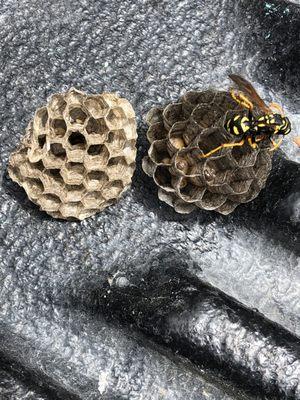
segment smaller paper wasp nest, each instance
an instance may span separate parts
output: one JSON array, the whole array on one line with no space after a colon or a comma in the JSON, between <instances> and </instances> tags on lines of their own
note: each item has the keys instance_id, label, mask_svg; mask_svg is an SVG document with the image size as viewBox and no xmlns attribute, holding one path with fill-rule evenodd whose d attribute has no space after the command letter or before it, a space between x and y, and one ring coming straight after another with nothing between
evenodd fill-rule
<instances>
[{"instance_id":1,"label":"smaller paper wasp nest","mask_svg":"<svg viewBox=\"0 0 300 400\"><path fill-rule=\"evenodd\" d=\"M102 210L116 201L129 186L135 168L136 146L136 126L134 110L128 101L111 93L104 93L100 95L88 95L75 89L71 89L65 93L53 95L46 106L37 110L33 119L28 125L27 132L19 147L10 157L8 171L11 178L24 188L30 200L37 204L40 208L55 218L81 220Z\"/></svg>"},{"instance_id":2,"label":"smaller paper wasp nest","mask_svg":"<svg viewBox=\"0 0 300 400\"><path fill-rule=\"evenodd\" d=\"M246 144L241 147L224 148L207 158L201 158L202 155L223 144L236 141L224 128L224 121L227 112L234 112L240 110L240 106L234 101L228 92L214 91L210 90L203 92L188 92L178 103L170 104L163 109L157 108L151 109L146 118L150 127L146 135L151 145L147 155L143 160L143 168L146 173L153 178L158 188L159 199L170 205L179 213L189 213L198 207L207 210L214 210L225 215L231 213L239 204L248 202L255 198L264 186L271 169L271 159L272 155L264 142L261 142L255 150Z\"/></svg>"}]
</instances>

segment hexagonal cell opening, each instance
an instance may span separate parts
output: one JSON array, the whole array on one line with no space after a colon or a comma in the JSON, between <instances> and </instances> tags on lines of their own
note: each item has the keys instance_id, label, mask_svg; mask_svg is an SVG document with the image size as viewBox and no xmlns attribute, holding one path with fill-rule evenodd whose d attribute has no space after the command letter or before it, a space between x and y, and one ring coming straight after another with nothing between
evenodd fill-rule
<instances>
[{"instance_id":1,"label":"hexagonal cell opening","mask_svg":"<svg viewBox=\"0 0 300 400\"><path fill-rule=\"evenodd\" d=\"M187 178L186 181L184 185L180 188L180 193L182 197L183 197L185 201L192 202L199 201L202 197L206 189L204 187L194 186Z\"/></svg>"},{"instance_id":2,"label":"hexagonal cell opening","mask_svg":"<svg viewBox=\"0 0 300 400\"><path fill-rule=\"evenodd\" d=\"M101 181L106 178L106 174L104 172L100 171L92 171L87 174L87 178L90 180Z\"/></svg>"},{"instance_id":3,"label":"hexagonal cell opening","mask_svg":"<svg viewBox=\"0 0 300 400\"><path fill-rule=\"evenodd\" d=\"M122 108L118 107L110 110L108 115L107 115L106 119L112 129L120 129L126 123L127 119L127 118Z\"/></svg>"},{"instance_id":4,"label":"hexagonal cell opening","mask_svg":"<svg viewBox=\"0 0 300 400\"><path fill-rule=\"evenodd\" d=\"M61 178L60 171L60 169L48 169L49 174L55 178Z\"/></svg>"},{"instance_id":5,"label":"hexagonal cell opening","mask_svg":"<svg viewBox=\"0 0 300 400\"><path fill-rule=\"evenodd\" d=\"M78 214L80 211L82 207L82 204L79 202L74 201L76 202L70 202L66 204L64 204L60 207L60 211L62 215L66 218L77 218Z\"/></svg>"},{"instance_id":6,"label":"hexagonal cell opening","mask_svg":"<svg viewBox=\"0 0 300 400\"><path fill-rule=\"evenodd\" d=\"M81 201L84 206L91 209L97 209L100 205L104 203L105 201L101 195L101 193L96 191L95 192L91 192L86 194L86 195Z\"/></svg>"},{"instance_id":7,"label":"hexagonal cell opening","mask_svg":"<svg viewBox=\"0 0 300 400\"><path fill-rule=\"evenodd\" d=\"M44 133L43 135L39 135L38 138L38 143L40 148L43 148L46 142L46 136Z\"/></svg>"},{"instance_id":8,"label":"hexagonal cell opening","mask_svg":"<svg viewBox=\"0 0 300 400\"><path fill-rule=\"evenodd\" d=\"M199 148L204 152L202 153L206 153L214 149L227 142L228 142L228 140L223 134L221 130L213 128L203 132L199 138L198 143ZM220 149L219 152L214 153L214 156L217 156L222 149Z\"/></svg>"},{"instance_id":9,"label":"hexagonal cell opening","mask_svg":"<svg viewBox=\"0 0 300 400\"><path fill-rule=\"evenodd\" d=\"M192 118L202 127L204 128L208 128L212 126L220 119L221 115L221 114L220 110L213 109L209 106L208 106L203 105L199 106L194 110L192 114Z\"/></svg>"},{"instance_id":10,"label":"hexagonal cell opening","mask_svg":"<svg viewBox=\"0 0 300 400\"><path fill-rule=\"evenodd\" d=\"M37 197L41 195L43 193L44 189L43 183L38 179L32 178L31 179L27 179L23 184L24 188L29 192L31 197Z\"/></svg>"},{"instance_id":11,"label":"hexagonal cell opening","mask_svg":"<svg viewBox=\"0 0 300 400\"><path fill-rule=\"evenodd\" d=\"M124 188L122 181L118 180L111 182L103 189L102 194L107 200L112 199L119 197Z\"/></svg>"},{"instance_id":12,"label":"hexagonal cell opening","mask_svg":"<svg viewBox=\"0 0 300 400\"><path fill-rule=\"evenodd\" d=\"M43 171L45 167L44 166L43 162L41 161L37 161L39 162L31 163L31 166L35 169L39 170L41 172Z\"/></svg>"},{"instance_id":13,"label":"hexagonal cell opening","mask_svg":"<svg viewBox=\"0 0 300 400\"><path fill-rule=\"evenodd\" d=\"M74 88L71 88L65 95L66 101L70 104L81 104L85 96L84 93Z\"/></svg>"},{"instance_id":14,"label":"hexagonal cell opening","mask_svg":"<svg viewBox=\"0 0 300 400\"><path fill-rule=\"evenodd\" d=\"M108 104L99 96L94 96L96 97L91 97L86 100L84 104L94 118L99 118L104 116L107 112L109 108Z\"/></svg>"},{"instance_id":15,"label":"hexagonal cell opening","mask_svg":"<svg viewBox=\"0 0 300 400\"><path fill-rule=\"evenodd\" d=\"M167 106L164 111L163 114L165 125L167 125L167 127L171 127L172 125L178 121L182 121L185 119L181 103L175 103Z\"/></svg>"},{"instance_id":16,"label":"hexagonal cell opening","mask_svg":"<svg viewBox=\"0 0 300 400\"><path fill-rule=\"evenodd\" d=\"M88 149L88 154L91 155L100 155L101 153L101 151L103 147L102 145L90 145Z\"/></svg>"},{"instance_id":17,"label":"hexagonal cell opening","mask_svg":"<svg viewBox=\"0 0 300 400\"><path fill-rule=\"evenodd\" d=\"M166 138L168 132L165 128L163 123L161 121L150 126L147 133L147 137L150 143L151 143L156 140L160 140Z\"/></svg>"},{"instance_id":18,"label":"hexagonal cell opening","mask_svg":"<svg viewBox=\"0 0 300 400\"><path fill-rule=\"evenodd\" d=\"M153 142L149 150L149 155L150 157L154 162L160 164L158 163L170 164L171 161L170 156L167 150L167 141L165 140L160 140Z\"/></svg>"},{"instance_id":19,"label":"hexagonal cell opening","mask_svg":"<svg viewBox=\"0 0 300 400\"><path fill-rule=\"evenodd\" d=\"M203 196L200 203L203 208L210 210L214 209L221 206L226 200L226 198L224 195L208 192L210 191L206 191Z\"/></svg>"},{"instance_id":20,"label":"hexagonal cell opening","mask_svg":"<svg viewBox=\"0 0 300 400\"><path fill-rule=\"evenodd\" d=\"M236 195L237 194L242 194L246 193L249 189L251 185L253 180L246 180L242 181L235 181L230 184Z\"/></svg>"},{"instance_id":21,"label":"hexagonal cell opening","mask_svg":"<svg viewBox=\"0 0 300 400\"><path fill-rule=\"evenodd\" d=\"M70 110L69 109L69 113L70 121L71 123L84 124L85 121L87 117L87 115L81 108L77 107Z\"/></svg>"},{"instance_id":22,"label":"hexagonal cell opening","mask_svg":"<svg viewBox=\"0 0 300 400\"><path fill-rule=\"evenodd\" d=\"M106 136L109 131L109 129L106 122L104 118L97 119L97 120L91 117L88 121L88 122L86 126L86 132L90 135L100 135L106 139Z\"/></svg>"},{"instance_id":23,"label":"hexagonal cell opening","mask_svg":"<svg viewBox=\"0 0 300 400\"><path fill-rule=\"evenodd\" d=\"M215 92L211 90L209 90L207 91L200 92L196 91L191 91L186 93L183 97L184 102L188 102L189 103L194 107L201 103L211 103L215 95Z\"/></svg>"},{"instance_id":24,"label":"hexagonal cell opening","mask_svg":"<svg viewBox=\"0 0 300 400\"><path fill-rule=\"evenodd\" d=\"M122 149L126 141L126 136L124 130L119 130L115 131L109 132L108 141L110 143L113 148Z\"/></svg>"},{"instance_id":25,"label":"hexagonal cell opening","mask_svg":"<svg viewBox=\"0 0 300 400\"><path fill-rule=\"evenodd\" d=\"M85 149L86 145L86 140L83 134L78 131L74 132L72 132L69 137L68 140L71 146L76 149Z\"/></svg>"},{"instance_id":26,"label":"hexagonal cell opening","mask_svg":"<svg viewBox=\"0 0 300 400\"><path fill-rule=\"evenodd\" d=\"M155 171L154 175L154 179L158 186L168 191L174 191L173 187L172 186L172 176L169 171L169 168L167 167L162 166L158 166Z\"/></svg>"},{"instance_id":27,"label":"hexagonal cell opening","mask_svg":"<svg viewBox=\"0 0 300 400\"><path fill-rule=\"evenodd\" d=\"M65 188L67 192L67 197L68 201L74 201L72 202L79 201L80 201L86 189L85 188L82 184L78 185L65 184Z\"/></svg>"},{"instance_id":28,"label":"hexagonal cell opening","mask_svg":"<svg viewBox=\"0 0 300 400\"><path fill-rule=\"evenodd\" d=\"M56 157L63 159L65 159L66 155L66 152L61 143L52 143L50 146L50 150L52 154Z\"/></svg>"},{"instance_id":29,"label":"hexagonal cell opening","mask_svg":"<svg viewBox=\"0 0 300 400\"><path fill-rule=\"evenodd\" d=\"M233 202L229 200L227 200L223 205L219 207L217 211L222 214L224 215L228 215L229 214L236 208L238 204Z\"/></svg>"},{"instance_id":30,"label":"hexagonal cell opening","mask_svg":"<svg viewBox=\"0 0 300 400\"><path fill-rule=\"evenodd\" d=\"M59 197L53 194L44 194L39 200L39 202L42 208L48 211L56 211L58 210L61 203Z\"/></svg>"},{"instance_id":31,"label":"hexagonal cell opening","mask_svg":"<svg viewBox=\"0 0 300 400\"><path fill-rule=\"evenodd\" d=\"M66 167L69 171L73 171L77 173L83 174L84 172L84 167L82 163L72 162L68 162L66 165Z\"/></svg>"},{"instance_id":32,"label":"hexagonal cell opening","mask_svg":"<svg viewBox=\"0 0 300 400\"><path fill-rule=\"evenodd\" d=\"M257 155L257 150L253 150L245 145L241 147L234 147L232 150L232 155L240 167L249 166L254 166L256 161Z\"/></svg>"},{"instance_id":33,"label":"hexagonal cell opening","mask_svg":"<svg viewBox=\"0 0 300 400\"><path fill-rule=\"evenodd\" d=\"M42 109L37 110L35 117L35 123L36 121L38 125L38 129L45 128L48 120L48 112L46 107L40 108Z\"/></svg>"},{"instance_id":34,"label":"hexagonal cell opening","mask_svg":"<svg viewBox=\"0 0 300 400\"><path fill-rule=\"evenodd\" d=\"M66 122L62 119L55 119L51 121L51 125L52 129L53 132L56 137L62 137L65 135L67 128Z\"/></svg>"},{"instance_id":35,"label":"hexagonal cell opening","mask_svg":"<svg viewBox=\"0 0 300 400\"><path fill-rule=\"evenodd\" d=\"M107 181L108 183L108 178L106 174L104 172L100 171L92 171L88 173L86 179L86 185L89 189L90 190L100 190Z\"/></svg>"},{"instance_id":36,"label":"hexagonal cell opening","mask_svg":"<svg viewBox=\"0 0 300 400\"><path fill-rule=\"evenodd\" d=\"M60 94L54 94L50 99L48 107L51 114L58 114L62 115L63 112L66 106L66 103L62 95Z\"/></svg>"}]
</instances>

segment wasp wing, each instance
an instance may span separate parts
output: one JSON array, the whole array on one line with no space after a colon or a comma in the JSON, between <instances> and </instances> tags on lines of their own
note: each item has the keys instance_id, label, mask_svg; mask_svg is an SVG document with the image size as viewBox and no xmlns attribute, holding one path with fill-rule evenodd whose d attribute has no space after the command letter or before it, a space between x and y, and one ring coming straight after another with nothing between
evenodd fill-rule
<instances>
[{"instance_id":1,"label":"wasp wing","mask_svg":"<svg viewBox=\"0 0 300 400\"><path fill-rule=\"evenodd\" d=\"M270 109L261 98L251 83L244 78L238 75L234 74L230 74L229 77L238 87L242 92L246 94L249 98L257 107L266 112L270 112Z\"/></svg>"}]
</instances>

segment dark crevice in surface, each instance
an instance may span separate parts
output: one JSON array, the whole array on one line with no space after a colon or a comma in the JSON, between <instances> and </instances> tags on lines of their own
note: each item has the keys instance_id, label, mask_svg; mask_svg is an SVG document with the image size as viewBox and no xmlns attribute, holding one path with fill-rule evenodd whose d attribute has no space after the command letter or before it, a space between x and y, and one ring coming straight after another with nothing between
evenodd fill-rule
<instances>
[{"instance_id":1,"label":"dark crevice in surface","mask_svg":"<svg viewBox=\"0 0 300 400\"><path fill-rule=\"evenodd\" d=\"M24 388L24 392L20 395L33 400L37 398L40 400L79 400L80 398L71 394L63 388L55 386L47 380L46 376L41 374L37 376L37 371L28 369L24 369L24 366L14 360L7 359L5 353L0 354L1 361L0 366L0 383L1 381L1 370L17 382L20 388ZM2 394L1 400L11 400L16 394L9 391L9 387L7 387L4 394Z\"/></svg>"},{"instance_id":2,"label":"dark crevice in surface","mask_svg":"<svg viewBox=\"0 0 300 400\"><path fill-rule=\"evenodd\" d=\"M183 355L200 367L210 371L224 381L230 381L250 396L258 396L258 398L283 399L300 399L300 384L298 379L300 370L300 339L282 327L267 319L255 309L249 309L224 293L191 276L186 270L186 266L176 260L176 255L165 254L161 256L162 263L151 269L144 275L138 275L122 278L122 274L105 286L92 290L86 307L94 312L100 311L110 319L120 321L133 326L153 338L159 343L171 348L175 354Z\"/></svg>"}]
</instances>

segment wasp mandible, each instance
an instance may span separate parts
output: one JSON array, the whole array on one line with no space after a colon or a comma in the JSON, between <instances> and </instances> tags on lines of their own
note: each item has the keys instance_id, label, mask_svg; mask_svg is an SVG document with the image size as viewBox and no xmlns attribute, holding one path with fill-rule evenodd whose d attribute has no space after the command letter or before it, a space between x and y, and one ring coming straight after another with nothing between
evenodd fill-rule
<instances>
[{"instance_id":1,"label":"wasp mandible","mask_svg":"<svg viewBox=\"0 0 300 400\"><path fill-rule=\"evenodd\" d=\"M288 118L284 114L282 109L277 103L271 103L268 107L258 94L250 82L238 75L232 74L228 76L237 86L239 90L232 89L230 93L233 99L245 109L235 113L227 113L224 125L225 130L233 136L241 138L239 142L225 143L207 153L201 156L205 158L218 151L223 148L242 146L247 143L254 149L258 147L257 143L263 140L268 140L273 144L269 151L273 151L279 147L282 142L283 138L281 138L276 143L273 136L284 136L290 133L291 129L291 124ZM254 116L258 114L260 116Z\"/></svg>"}]
</instances>

